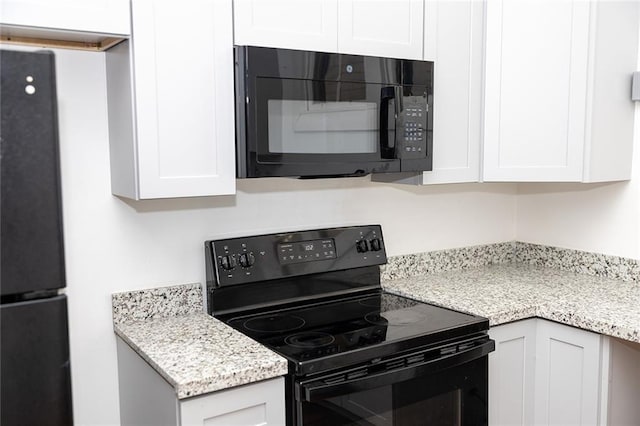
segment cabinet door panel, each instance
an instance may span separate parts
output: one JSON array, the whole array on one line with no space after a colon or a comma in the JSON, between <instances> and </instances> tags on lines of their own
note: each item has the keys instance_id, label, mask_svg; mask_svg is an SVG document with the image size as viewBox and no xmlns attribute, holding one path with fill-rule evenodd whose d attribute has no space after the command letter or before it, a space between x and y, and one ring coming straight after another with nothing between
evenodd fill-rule
<instances>
[{"instance_id":1,"label":"cabinet door panel","mask_svg":"<svg viewBox=\"0 0 640 426\"><path fill-rule=\"evenodd\" d=\"M536 414L536 424L561 425L586 425L597 424L598 419L600 363L600 335L546 321L539 321L537 333L537 357L535 410Z\"/></svg>"},{"instance_id":2,"label":"cabinet door panel","mask_svg":"<svg viewBox=\"0 0 640 426\"><path fill-rule=\"evenodd\" d=\"M234 0L234 44L239 45L245 45L286 48L302 50L337 52L337 0Z\"/></svg>"},{"instance_id":3,"label":"cabinet door panel","mask_svg":"<svg viewBox=\"0 0 640 426\"><path fill-rule=\"evenodd\" d=\"M285 424L284 380L279 378L269 380L216 392L211 394L192 398L180 403L181 426L280 426Z\"/></svg>"},{"instance_id":4,"label":"cabinet door panel","mask_svg":"<svg viewBox=\"0 0 640 426\"><path fill-rule=\"evenodd\" d=\"M489 406L489 423L493 425L532 425L533 413L535 359L536 320L532 319L490 328L490 337L496 341L496 351L489 356L489 389L490 393Z\"/></svg>"},{"instance_id":5,"label":"cabinet door panel","mask_svg":"<svg viewBox=\"0 0 640 426\"><path fill-rule=\"evenodd\" d=\"M484 180L492 181L581 181L582 175L585 129L590 7L589 2L544 0L515 2L492 0L488 2L487 15L484 158Z\"/></svg>"},{"instance_id":6,"label":"cabinet door panel","mask_svg":"<svg viewBox=\"0 0 640 426\"><path fill-rule=\"evenodd\" d=\"M133 53L136 111L139 187L139 198L215 195L234 193L235 187L233 92L232 10L231 1L193 0L178 3L135 0L132 4L133 19L136 29L133 38ZM177 21L181 25L179 38L175 36Z\"/></svg>"},{"instance_id":7,"label":"cabinet door panel","mask_svg":"<svg viewBox=\"0 0 640 426\"><path fill-rule=\"evenodd\" d=\"M395 57L411 59L423 59L423 2L418 0L341 0L338 3L338 51L342 53L349 53L376 56Z\"/></svg>"},{"instance_id":8,"label":"cabinet door panel","mask_svg":"<svg viewBox=\"0 0 640 426\"><path fill-rule=\"evenodd\" d=\"M425 59L434 61L434 149L433 170L423 174L423 183L444 183L475 182L479 180L481 132L484 2L476 1L430 1L425 4L425 21L428 28L425 28Z\"/></svg>"},{"instance_id":9,"label":"cabinet door panel","mask_svg":"<svg viewBox=\"0 0 640 426\"><path fill-rule=\"evenodd\" d=\"M2 0L0 20L2 24L21 26L57 29L119 35L130 35L129 0Z\"/></svg>"}]
</instances>

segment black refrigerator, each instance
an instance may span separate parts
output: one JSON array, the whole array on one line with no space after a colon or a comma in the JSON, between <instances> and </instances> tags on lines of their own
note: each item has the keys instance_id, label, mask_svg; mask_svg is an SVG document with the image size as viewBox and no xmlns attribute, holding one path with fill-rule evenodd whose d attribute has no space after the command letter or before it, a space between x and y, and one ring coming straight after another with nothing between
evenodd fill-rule
<instances>
[{"instance_id":1,"label":"black refrigerator","mask_svg":"<svg viewBox=\"0 0 640 426\"><path fill-rule=\"evenodd\" d=\"M67 306L67 298L62 290L65 286L65 271L62 220L55 67L53 52L25 52L0 50L0 107L1 111L0 142L1 225L0 234L0 364L0 422L1 426L24 425L73 425L72 413Z\"/></svg>"}]
</instances>

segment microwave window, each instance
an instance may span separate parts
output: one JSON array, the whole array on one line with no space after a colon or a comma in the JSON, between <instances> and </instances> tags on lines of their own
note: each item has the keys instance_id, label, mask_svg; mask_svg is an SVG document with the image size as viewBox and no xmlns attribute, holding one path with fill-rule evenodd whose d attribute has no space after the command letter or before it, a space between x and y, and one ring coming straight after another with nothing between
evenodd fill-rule
<instances>
[{"instance_id":1,"label":"microwave window","mask_svg":"<svg viewBox=\"0 0 640 426\"><path fill-rule=\"evenodd\" d=\"M316 154L371 153L377 152L378 132L378 106L377 102L355 101L328 101L280 99L268 99L268 141L269 151L273 153Z\"/></svg>"}]
</instances>

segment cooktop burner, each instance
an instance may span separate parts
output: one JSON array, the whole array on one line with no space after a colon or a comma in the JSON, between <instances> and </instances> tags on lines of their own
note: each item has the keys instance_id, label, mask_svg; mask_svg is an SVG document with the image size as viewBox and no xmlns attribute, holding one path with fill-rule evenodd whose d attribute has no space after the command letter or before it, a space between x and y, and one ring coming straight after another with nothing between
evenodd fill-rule
<instances>
[{"instance_id":1,"label":"cooktop burner","mask_svg":"<svg viewBox=\"0 0 640 426\"><path fill-rule=\"evenodd\" d=\"M322 332L315 332L304 332L288 336L283 340L289 345L298 348L307 349L323 347L329 345L335 341L335 337L330 334Z\"/></svg>"},{"instance_id":2,"label":"cooktop burner","mask_svg":"<svg viewBox=\"0 0 640 426\"><path fill-rule=\"evenodd\" d=\"M415 339L428 338L478 321L477 317L383 292L371 295L322 303L317 303L271 313L225 319L226 323L293 361L298 362L316 360L339 353L344 354L357 349L371 348Z\"/></svg>"},{"instance_id":3,"label":"cooktop burner","mask_svg":"<svg viewBox=\"0 0 640 426\"><path fill-rule=\"evenodd\" d=\"M246 320L242 326L246 329L255 332L260 332L273 333L286 332L298 329L304 326L305 320L297 316L291 315L284 315L274 314L272 315L260 316Z\"/></svg>"}]
</instances>

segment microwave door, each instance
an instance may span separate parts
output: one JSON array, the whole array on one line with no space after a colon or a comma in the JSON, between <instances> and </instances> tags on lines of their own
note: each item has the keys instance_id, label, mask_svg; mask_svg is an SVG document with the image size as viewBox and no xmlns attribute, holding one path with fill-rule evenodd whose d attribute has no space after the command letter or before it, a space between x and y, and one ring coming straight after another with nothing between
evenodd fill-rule
<instances>
[{"instance_id":1,"label":"microwave door","mask_svg":"<svg viewBox=\"0 0 640 426\"><path fill-rule=\"evenodd\" d=\"M399 164L396 158L396 130L397 100L401 92L401 87L396 85L341 81L327 81L256 78L256 97L247 105L255 110L248 116L247 135L247 146L250 151L247 171L248 177L269 176L303 176L316 177L339 176L354 176L383 171L399 171Z\"/></svg>"}]
</instances>

